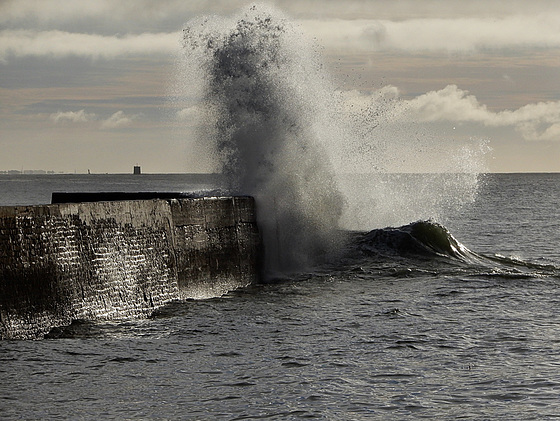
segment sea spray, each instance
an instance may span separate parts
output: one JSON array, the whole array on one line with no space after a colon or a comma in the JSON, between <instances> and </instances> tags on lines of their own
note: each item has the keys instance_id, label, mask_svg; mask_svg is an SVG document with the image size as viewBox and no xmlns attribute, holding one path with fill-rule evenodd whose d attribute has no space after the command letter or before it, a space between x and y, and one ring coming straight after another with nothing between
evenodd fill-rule
<instances>
[{"instance_id":1,"label":"sea spray","mask_svg":"<svg viewBox=\"0 0 560 421\"><path fill-rule=\"evenodd\" d=\"M252 6L233 19L203 18L190 21L183 31L185 57L190 69L191 81L199 85L206 124L202 137L212 142L220 169L227 177L231 192L254 195L257 201L259 223L265 246L265 269L270 274L299 270L322 261L335 247L339 220L342 213L344 200L337 187L333 169L325 147L337 133L329 105L333 90L326 78L316 54L302 40L302 35L280 12L265 6Z\"/></svg>"},{"instance_id":2,"label":"sea spray","mask_svg":"<svg viewBox=\"0 0 560 421\"><path fill-rule=\"evenodd\" d=\"M396 88L389 85L373 91L338 92L324 70L320 56L314 46L295 24L273 7L259 5L250 7L233 17L201 17L190 21L183 30L183 54L177 91L194 105L181 111L195 116L198 123L198 139L206 145L196 149L211 151L215 169L227 176L231 192L254 195L258 205L259 222L265 244L266 270L270 273L296 271L321 261L338 245L338 228L367 231L376 228L401 225L421 219L432 219L447 224L446 216L475 201L485 142L473 139L459 141L449 134L417 122Z\"/></svg>"},{"instance_id":3,"label":"sea spray","mask_svg":"<svg viewBox=\"0 0 560 421\"><path fill-rule=\"evenodd\" d=\"M398 89L392 86L385 86L372 92L349 91L343 93L341 118L345 119L350 132L337 147L334 163L337 169L338 183L346 198L346 207L340 223L343 228L354 230L370 230L376 228L405 225L413 221L431 219L447 225L460 210L474 203L481 183L480 173L485 172L484 157L488 151L487 140L471 136L460 138L450 125L425 122L419 122L408 101L402 98Z\"/></svg>"}]
</instances>

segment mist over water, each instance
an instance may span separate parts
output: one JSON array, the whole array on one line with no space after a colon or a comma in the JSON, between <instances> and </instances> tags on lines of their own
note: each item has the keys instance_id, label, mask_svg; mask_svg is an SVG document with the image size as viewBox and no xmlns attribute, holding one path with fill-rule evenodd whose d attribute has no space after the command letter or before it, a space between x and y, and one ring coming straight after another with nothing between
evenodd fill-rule
<instances>
[{"instance_id":1,"label":"mist over water","mask_svg":"<svg viewBox=\"0 0 560 421\"><path fill-rule=\"evenodd\" d=\"M198 138L210 150L216 169L226 175L231 193L252 195L257 199L259 223L265 246L265 268L271 274L295 271L320 262L339 246L339 229L365 230L427 218L440 219L446 210L474 201L478 183L477 173L473 169L474 156L469 149L457 154L457 148L442 148L436 141L418 133L418 128L408 121L401 101L382 92L360 101L336 90L324 67L316 48L298 27L279 11L269 6L252 5L234 17L201 17L188 22L183 31L183 60L180 67L180 91L197 98ZM415 172L444 172L420 179L407 175L384 177L386 173Z\"/></svg>"}]
</instances>

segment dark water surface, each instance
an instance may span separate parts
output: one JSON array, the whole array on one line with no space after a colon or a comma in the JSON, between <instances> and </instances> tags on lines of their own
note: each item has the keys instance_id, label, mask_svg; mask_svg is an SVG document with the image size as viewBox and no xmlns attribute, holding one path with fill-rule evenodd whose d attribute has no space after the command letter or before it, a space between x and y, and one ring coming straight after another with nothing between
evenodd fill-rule
<instances>
[{"instance_id":1,"label":"dark water surface","mask_svg":"<svg viewBox=\"0 0 560 421\"><path fill-rule=\"evenodd\" d=\"M459 258L442 255L399 254L387 247L367 243L367 249L351 243L349 256L326 268L295 276L280 283L252 287L218 299L172 303L147 320L98 324L75 324L56 340L0 342L0 419L290 419L311 418L327 420L484 419L523 420L560 418L560 174L513 174L486 176L476 203L447 217L445 226L469 251ZM157 188L173 191L180 183Z\"/></svg>"},{"instance_id":2,"label":"dark water surface","mask_svg":"<svg viewBox=\"0 0 560 421\"><path fill-rule=\"evenodd\" d=\"M140 175L122 174L87 174L17 175L10 175L0 174L0 206L33 205L51 203L51 192L152 192L156 191L163 192L195 192L201 190L209 190L220 187L221 181L221 176L216 174L144 174Z\"/></svg>"}]
</instances>

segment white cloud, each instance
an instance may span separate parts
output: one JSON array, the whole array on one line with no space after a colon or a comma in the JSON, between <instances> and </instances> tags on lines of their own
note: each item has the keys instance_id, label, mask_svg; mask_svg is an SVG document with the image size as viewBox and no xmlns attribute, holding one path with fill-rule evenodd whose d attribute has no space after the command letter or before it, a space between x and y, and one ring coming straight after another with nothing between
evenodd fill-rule
<instances>
[{"instance_id":1,"label":"white cloud","mask_svg":"<svg viewBox=\"0 0 560 421\"><path fill-rule=\"evenodd\" d=\"M400 92L398 88L392 85L387 85L369 94L365 94L358 90L341 91L340 94L342 95L343 103L348 111L352 111L352 109L361 109L369 107L374 103L391 101L399 99L400 95Z\"/></svg>"},{"instance_id":2,"label":"white cloud","mask_svg":"<svg viewBox=\"0 0 560 421\"><path fill-rule=\"evenodd\" d=\"M183 120L192 120L197 117L198 113L198 112L195 106L191 107L190 107L179 110L176 114L178 119Z\"/></svg>"},{"instance_id":3,"label":"white cloud","mask_svg":"<svg viewBox=\"0 0 560 421\"><path fill-rule=\"evenodd\" d=\"M135 115L128 116L121 110L113 114L108 118L101 123L101 129L109 129L120 128L130 126L133 120L138 117Z\"/></svg>"},{"instance_id":4,"label":"white cloud","mask_svg":"<svg viewBox=\"0 0 560 421\"><path fill-rule=\"evenodd\" d=\"M560 12L540 15L523 15L507 16L500 19L480 18L434 18L412 19L398 21L394 20L301 20L303 27L321 43L328 48L364 51L385 51L394 50L412 52L431 51L472 52L484 49L545 48L560 47Z\"/></svg>"},{"instance_id":5,"label":"white cloud","mask_svg":"<svg viewBox=\"0 0 560 421\"><path fill-rule=\"evenodd\" d=\"M182 110L177 111L176 115L178 119L183 121L190 122L199 122L203 117L204 113L199 105L194 105L189 107L181 109Z\"/></svg>"},{"instance_id":6,"label":"white cloud","mask_svg":"<svg viewBox=\"0 0 560 421\"><path fill-rule=\"evenodd\" d=\"M511 128L518 132L527 141L560 141L560 101L541 102L528 104L513 110L492 111L486 105L479 102L476 96L454 85L449 85L440 90L428 92L410 100L401 99L397 88L389 85L371 93L366 93L355 90L343 92L342 97L346 112L350 114L355 113L368 120L367 125L385 125L392 124L401 125L407 122L434 123L446 122L452 124L474 124L489 128Z\"/></svg>"},{"instance_id":7,"label":"white cloud","mask_svg":"<svg viewBox=\"0 0 560 421\"><path fill-rule=\"evenodd\" d=\"M545 140L560 141L560 101L552 102L542 102L526 105L515 110L505 110L497 112L492 111L478 101L476 97L465 90L460 89L455 85L449 85L440 91L432 91L405 102L405 110L421 121L433 122L438 121L461 122L472 122L491 127L512 127L517 131L527 140Z\"/></svg>"},{"instance_id":8,"label":"white cloud","mask_svg":"<svg viewBox=\"0 0 560 421\"><path fill-rule=\"evenodd\" d=\"M21 57L28 56L53 56L57 58L73 55L95 58L111 58L126 55L161 54L171 54L179 50L180 33L145 33L136 35L114 36L106 36L89 34L65 32L56 30L52 31L37 32L28 30L5 30L0 32L0 60L5 60L11 56Z\"/></svg>"},{"instance_id":9,"label":"white cloud","mask_svg":"<svg viewBox=\"0 0 560 421\"><path fill-rule=\"evenodd\" d=\"M56 113L54 113L49 116L50 120L56 124L57 123L69 122L74 123L82 123L94 120L96 119L96 115L92 113L86 113L84 109L75 112L73 111L64 112L60 111Z\"/></svg>"},{"instance_id":10,"label":"white cloud","mask_svg":"<svg viewBox=\"0 0 560 421\"><path fill-rule=\"evenodd\" d=\"M452 121L474 121L483 123L487 123L494 118L494 114L488 110L484 104L480 104L474 95L470 95L467 91L459 89L456 85L449 85L438 91L432 91L417 97L407 102L409 110L413 111L417 118L423 121L439 121L443 120Z\"/></svg>"},{"instance_id":11,"label":"white cloud","mask_svg":"<svg viewBox=\"0 0 560 421\"><path fill-rule=\"evenodd\" d=\"M93 121L99 121L99 128L104 129L111 129L127 127L131 125L133 121L137 119L139 115L127 115L121 110L114 113L106 119L102 120L94 113L87 113L84 109L77 111L70 111L64 112L60 111L52 114L48 117L54 124L63 124L72 123L74 124L85 123Z\"/></svg>"}]
</instances>

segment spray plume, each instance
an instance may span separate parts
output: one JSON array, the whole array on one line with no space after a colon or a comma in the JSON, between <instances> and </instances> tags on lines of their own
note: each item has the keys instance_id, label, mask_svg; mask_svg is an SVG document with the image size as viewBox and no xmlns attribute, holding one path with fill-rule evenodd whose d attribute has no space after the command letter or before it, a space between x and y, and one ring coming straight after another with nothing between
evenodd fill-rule
<instances>
[{"instance_id":1,"label":"spray plume","mask_svg":"<svg viewBox=\"0 0 560 421\"><path fill-rule=\"evenodd\" d=\"M231 192L253 195L257 201L259 222L265 246L265 268L272 273L300 270L321 260L333 248L344 201L337 188L334 174L325 145L337 130L332 127L328 104L329 92L333 92L324 76L317 56L305 45L295 27L277 11L263 6L252 6L235 19L205 18L192 21L183 29L184 52L191 67L193 77L202 76L201 91L207 125L203 138L213 141L221 172L226 174Z\"/></svg>"},{"instance_id":2,"label":"spray plume","mask_svg":"<svg viewBox=\"0 0 560 421\"><path fill-rule=\"evenodd\" d=\"M254 4L234 17L200 17L189 22L183 30L182 90L197 101L197 113L200 121L198 138L206 143L220 172L227 177L230 193L247 194L256 197L259 223L265 246L265 267L269 275L297 271L320 262L339 247L339 229L367 230L393 225L402 225L418 219L434 219L444 222L445 215L475 201L484 145L480 140L465 144L450 142L443 136L429 134L408 116L405 102L400 99L395 88L387 87L372 95L369 102L336 91L324 71L319 55L305 36L282 13L271 7ZM411 172L431 173L415 177Z\"/></svg>"}]
</instances>

